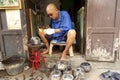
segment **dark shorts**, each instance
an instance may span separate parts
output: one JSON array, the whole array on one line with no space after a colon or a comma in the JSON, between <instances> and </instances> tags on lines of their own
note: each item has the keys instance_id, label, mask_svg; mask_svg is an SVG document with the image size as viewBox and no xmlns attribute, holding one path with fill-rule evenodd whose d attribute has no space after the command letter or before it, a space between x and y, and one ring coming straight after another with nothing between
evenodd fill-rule
<instances>
[{"instance_id":1,"label":"dark shorts","mask_svg":"<svg viewBox=\"0 0 120 80\"><path fill-rule=\"evenodd\" d=\"M54 37L52 36L54 35L47 35L45 36L49 42L52 40L65 41L67 40L67 33L62 37L56 37L58 38Z\"/></svg>"},{"instance_id":2,"label":"dark shorts","mask_svg":"<svg viewBox=\"0 0 120 80\"><path fill-rule=\"evenodd\" d=\"M46 34L45 36L49 42L53 39L53 35L48 35Z\"/></svg>"}]
</instances>

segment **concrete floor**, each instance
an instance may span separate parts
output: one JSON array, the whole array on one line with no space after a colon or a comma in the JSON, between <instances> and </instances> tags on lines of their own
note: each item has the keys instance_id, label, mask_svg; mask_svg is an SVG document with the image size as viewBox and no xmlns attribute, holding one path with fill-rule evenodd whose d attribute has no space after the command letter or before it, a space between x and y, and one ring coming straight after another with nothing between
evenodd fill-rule
<instances>
[{"instance_id":1,"label":"concrete floor","mask_svg":"<svg viewBox=\"0 0 120 80\"><path fill-rule=\"evenodd\" d=\"M0 73L0 80L50 80L48 79L50 71L50 70L44 67L45 66L41 66L40 65L39 70L34 70L34 74L35 75L31 76L32 69L30 68L26 70L25 70L21 73L17 75L13 76L9 76L5 70L1 70ZM92 68L90 72L84 74L84 77L88 78L86 79L89 80L101 80L99 77L100 74L109 70L114 71L120 73L120 61L114 62L115 63L105 62L100 62L90 61L86 61L88 62L91 64ZM74 55L73 57L67 56L67 61L69 61L72 65L73 69L74 68L78 66L83 62L86 62L85 58L84 56L79 54L80 53L75 53L75 57ZM46 61L47 63L47 67L51 65L56 63L57 59L58 61L61 53L57 53L55 52L52 56L46 55L45 56Z\"/></svg>"}]
</instances>

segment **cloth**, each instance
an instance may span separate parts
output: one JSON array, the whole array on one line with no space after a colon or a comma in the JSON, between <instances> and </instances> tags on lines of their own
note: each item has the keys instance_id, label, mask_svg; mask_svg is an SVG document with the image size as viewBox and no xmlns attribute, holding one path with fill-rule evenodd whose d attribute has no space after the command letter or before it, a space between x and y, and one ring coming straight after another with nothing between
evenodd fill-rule
<instances>
[{"instance_id":1,"label":"cloth","mask_svg":"<svg viewBox=\"0 0 120 80\"><path fill-rule=\"evenodd\" d=\"M56 33L55 32L55 30L50 28L46 29L45 28L44 32L49 35Z\"/></svg>"},{"instance_id":2,"label":"cloth","mask_svg":"<svg viewBox=\"0 0 120 80\"><path fill-rule=\"evenodd\" d=\"M120 73L108 71L106 72L105 72L101 74L100 75L100 79L103 80L120 80Z\"/></svg>"},{"instance_id":3,"label":"cloth","mask_svg":"<svg viewBox=\"0 0 120 80\"><path fill-rule=\"evenodd\" d=\"M68 12L64 11L60 11L59 9L58 13L58 17L59 16L57 21L53 19L52 18L50 24L51 28L56 29L60 29L61 31L61 33L54 33L53 35L54 39L58 40L59 42L59 39L63 38L63 36L69 31L67 30L74 29L74 27L71 20L70 15L69 16Z\"/></svg>"}]
</instances>

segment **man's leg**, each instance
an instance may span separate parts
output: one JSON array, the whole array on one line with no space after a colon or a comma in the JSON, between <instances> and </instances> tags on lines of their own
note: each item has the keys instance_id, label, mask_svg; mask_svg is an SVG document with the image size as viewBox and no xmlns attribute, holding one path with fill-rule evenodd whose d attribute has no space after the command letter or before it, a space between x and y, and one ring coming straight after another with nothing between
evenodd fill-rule
<instances>
[{"instance_id":1,"label":"man's leg","mask_svg":"<svg viewBox=\"0 0 120 80\"><path fill-rule=\"evenodd\" d=\"M47 50L42 53L45 54L49 52L49 43L46 37L45 36L45 32L44 34L43 29L39 29L38 33L41 38L41 39L45 44L47 48Z\"/></svg>"},{"instance_id":2,"label":"man's leg","mask_svg":"<svg viewBox=\"0 0 120 80\"><path fill-rule=\"evenodd\" d=\"M66 58L67 53L69 49L72 45L75 40L76 36L76 31L74 30L69 30L67 34L67 37L66 46L62 54L61 59L61 60L65 60Z\"/></svg>"}]
</instances>

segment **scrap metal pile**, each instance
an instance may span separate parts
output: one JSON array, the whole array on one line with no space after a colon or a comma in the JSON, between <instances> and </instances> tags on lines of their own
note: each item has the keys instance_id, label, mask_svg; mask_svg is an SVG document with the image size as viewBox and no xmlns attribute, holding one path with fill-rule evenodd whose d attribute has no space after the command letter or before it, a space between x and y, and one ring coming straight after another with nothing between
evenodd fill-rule
<instances>
[{"instance_id":1,"label":"scrap metal pile","mask_svg":"<svg viewBox=\"0 0 120 80\"><path fill-rule=\"evenodd\" d=\"M84 75L87 71L88 73L91 69L91 65L87 62L84 62L80 64L80 65L75 68L72 68L72 65L67 61L60 61L62 60L58 61L57 62L52 69L51 74L50 72L49 80L87 80L87 77L86 79Z\"/></svg>"}]
</instances>

